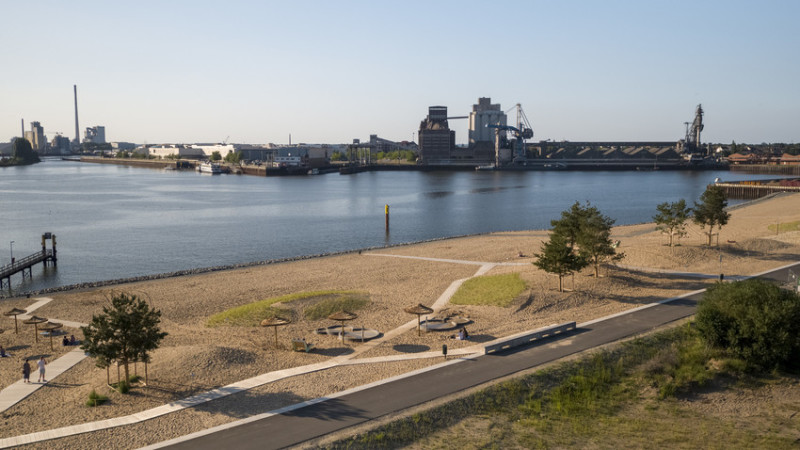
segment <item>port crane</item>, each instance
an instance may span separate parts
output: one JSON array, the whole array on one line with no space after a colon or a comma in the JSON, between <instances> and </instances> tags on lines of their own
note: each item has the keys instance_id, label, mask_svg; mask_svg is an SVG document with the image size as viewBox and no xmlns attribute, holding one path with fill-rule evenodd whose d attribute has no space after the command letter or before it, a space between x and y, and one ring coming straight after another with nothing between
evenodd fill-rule
<instances>
[{"instance_id":1,"label":"port crane","mask_svg":"<svg viewBox=\"0 0 800 450\"><path fill-rule=\"evenodd\" d=\"M509 109L506 113L516 109L516 126L502 125L487 125L487 127L495 129L495 167L499 167L502 163L501 158L501 148L511 148L513 152L513 163L524 163L527 158L525 144L525 139L532 139L534 134L532 127L523 110L521 104L517 103L513 108ZM507 134L510 134L515 138L510 142L508 141Z\"/></svg>"}]
</instances>

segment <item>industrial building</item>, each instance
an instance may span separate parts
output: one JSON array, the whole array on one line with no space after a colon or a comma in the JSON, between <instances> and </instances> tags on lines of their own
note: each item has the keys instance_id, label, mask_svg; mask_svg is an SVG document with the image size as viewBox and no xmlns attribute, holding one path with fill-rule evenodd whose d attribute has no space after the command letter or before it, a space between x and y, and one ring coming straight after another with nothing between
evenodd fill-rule
<instances>
[{"instance_id":1,"label":"industrial building","mask_svg":"<svg viewBox=\"0 0 800 450\"><path fill-rule=\"evenodd\" d=\"M448 128L447 106L430 106L427 118L421 122L418 134L420 153L420 158L419 160L421 164L446 164L450 162L451 157L451 153L455 148L455 131Z\"/></svg>"},{"instance_id":2,"label":"industrial building","mask_svg":"<svg viewBox=\"0 0 800 450\"><path fill-rule=\"evenodd\" d=\"M67 155L71 153L71 148L70 139L60 134L56 134L52 139L50 145L50 153L58 155Z\"/></svg>"},{"instance_id":3,"label":"industrial building","mask_svg":"<svg viewBox=\"0 0 800 450\"><path fill-rule=\"evenodd\" d=\"M472 111L469 116L469 145L473 146L479 142L494 142L495 134L494 129L488 127L491 125L499 125L503 126L507 125L507 116L502 110L500 104L491 104L491 98L485 97L478 98L478 103L474 105Z\"/></svg>"},{"instance_id":4,"label":"industrial building","mask_svg":"<svg viewBox=\"0 0 800 450\"><path fill-rule=\"evenodd\" d=\"M96 126L94 127L88 127L85 129L83 143L106 144L105 131L105 126Z\"/></svg>"},{"instance_id":5,"label":"industrial building","mask_svg":"<svg viewBox=\"0 0 800 450\"><path fill-rule=\"evenodd\" d=\"M25 131L24 135L25 139L30 142L33 150L43 155L47 147L47 142L44 135L44 130L39 121L32 121L31 124L31 131Z\"/></svg>"}]
</instances>

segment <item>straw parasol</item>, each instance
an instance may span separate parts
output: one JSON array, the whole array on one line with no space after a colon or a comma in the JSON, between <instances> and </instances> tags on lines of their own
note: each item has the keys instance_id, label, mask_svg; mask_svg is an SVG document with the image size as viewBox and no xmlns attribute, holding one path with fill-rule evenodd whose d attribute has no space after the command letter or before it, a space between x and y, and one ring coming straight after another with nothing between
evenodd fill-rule
<instances>
[{"instance_id":1,"label":"straw parasol","mask_svg":"<svg viewBox=\"0 0 800 450\"><path fill-rule=\"evenodd\" d=\"M4 313L5 316L14 316L15 324L15 334L18 334L17 321L17 316L23 314L24 314L28 311L22 309L16 308L14 308L9 311Z\"/></svg>"},{"instance_id":2,"label":"straw parasol","mask_svg":"<svg viewBox=\"0 0 800 450\"><path fill-rule=\"evenodd\" d=\"M354 313L347 311L343 310L332 314L328 316L328 319L337 321L341 322L341 332L342 342L344 342L344 322L356 319L358 316Z\"/></svg>"},{"instance_id":3,"label":"straw parasol","mask_svg":"<svg viewBox=\"0 0 800 450\"><path fill-rule=\"evenodd\" d=\"M63 323L51 322L46 322L42 327L43 330L48 332L49 334L50 340L51 350L54 350L53 345L53 337L54 331L63 327Z\"/></svg>"},{"instance_id":4,"label":"straw parasol","mask_svg":"<svg viewBox=\"0 0 800 450\"><path fill-rule=\"evenodd\" d=\"M277 334L277 326L288 325L292 321L285 318L275 316L275 317L270 318L262 320L260 324L263 327L273 327L275 331L275 346L277 347L278 343Z\"/></svg>"},{"instance_id":5,"label":"straw parasol","mask_svg":"<svg viewBox=\"0 0 800 450\"><path fill-rule=\"evenodd\" d=\"M39 317L34 315L34 316L30 317L30 318L23 321L24 324L34 324L35 326L35 342L39 343L38 342L38 324L42 323L47 322L46 318Z\"/></svg>"},{"instance_id":6,"label":"straw parasol","mask_svg":"<svg viewBox=\"0 0 800 450\"><path fill-rule=\"evenodd\" d=\"M433 309L421 304L411 307L405 308L405 312L412 314L418 315L418 337L421 333L420 329L421 327L421 321L420 317L424 314L429 314L433 312Z\"/></svg>"}]
</instances>

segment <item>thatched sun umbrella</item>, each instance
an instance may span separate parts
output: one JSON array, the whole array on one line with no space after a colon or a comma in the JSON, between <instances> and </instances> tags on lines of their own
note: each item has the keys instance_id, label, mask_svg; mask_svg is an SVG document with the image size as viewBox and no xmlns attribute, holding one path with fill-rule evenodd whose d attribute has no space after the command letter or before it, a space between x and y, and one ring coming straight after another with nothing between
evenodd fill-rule
<instances>
[{"instance_id":1,"label":"thatched sun umbrella","mask_svg":"<svg viewBox=\"0 0 800 450\"><path fill-rule=\"evenodd\" d=\"M263 321L259 324L263 327L273 327L275 331L275 346L277 347L278 344L277 331L278 326L287 325L292 321L278 316L262 320Z\"/></svg>"},{"instance_id":2,"label":"thatched sun umbrella","mask_svg":"<svg viewBox=\"0 0 800 450\"><path fill-rule=\"evenodd\" d=\"M411 307L405 308L404 311L410 314L414 314L418 316L418 337L421 333L421 315L427 314L431 314L433 311L433 309L421 304Z\"/></svg>"},{"instance_id":3,"label":"thatched sun umbrella","mask_svg":"<svg viewBox=\"0 0 800 450\"><path fill-rule=\"evenodd\" d=\"M42 323L47 322L46 318L39 317L34 315L34 316L30 317L30 318L23 321L24 324L34 324L35 326L35 342L39 343L38 342L38 324Z\"/></svg>"},{"instance_id":4,"label":"thatched sun umbrella","mask_svg":"<svg viewBox=\"0 0 800 450\"><path fill-rule=\"evenodd\" d=\"M50 338L51 350L54 350L53 345L53 337L54 331L63 327L63 323L50 322L48 322L41 326L43 330L48 332Z\"/></svg>"},{"instance_id":5,"label":"thatched sun umbrella","mask_svg":"<svg viewBox=\"0 0 800 450\"><path fill-rule=\"evenodd\" d=\"M342 342L344 342L344 322L356 319L358 316L354 313L347 311L343 310L332 314L328 316L328 319L337 321L341 322L341 332Z\"/></svg>"},{"instance_id":6,"label":"thatched sun umbrella","mask_svg":"<svg viewBox=\"0 0 800 450\"><path fill-rule=\"evenodd\" d=\"M17 316L23 314L24 314L28 311L22 309L16 308L14 308L9 311L4 313L5 316L14 316L15 324L15 334L18 334L17 320Z\"/></svg>"}]
</instances>

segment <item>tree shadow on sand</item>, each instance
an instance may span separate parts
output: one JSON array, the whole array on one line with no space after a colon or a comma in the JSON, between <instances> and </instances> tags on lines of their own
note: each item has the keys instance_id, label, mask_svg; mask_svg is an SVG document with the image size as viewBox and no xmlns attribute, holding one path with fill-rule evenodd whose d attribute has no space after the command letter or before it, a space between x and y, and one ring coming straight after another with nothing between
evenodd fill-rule
<instances>
[{"instance_id":1,"label":"tree shadow on sand","mask_svg":"<svg viewBox=\"0 0 800 450\"><path fill-rule=\"evenodd\" d=\"M225 397L213 400L198 405L194 407L195 410L212 414L221 414L236 419L241 419L264 413L287 406L303 402L309 400L289 392L273 392L259 393L252 390L247 390L234 393Z\"/></svg>"},{"instance_id":2,"label":"tree shadow on sand","mask_svg":"<svg viewBox=\"0 0 800 450\"><path fill-rule=\"evenodd\" d=\"M313 348L310 353L331 357L341 356L350 354L354 352L354 349L350 347L333 347L329 348Z\"/></svg>"},{"instance_id":3,"label":"tree shadow on sand","mask_svg":"<svg viewBox=\"0 0 800 450\"><path fill-rule=\"evenodd\" d=\"M430 350L430 347L426 345L408 344L397 344L393 346L393 350L404 353L420 353L425 352Z\"/></svg>"}]
</instances>

